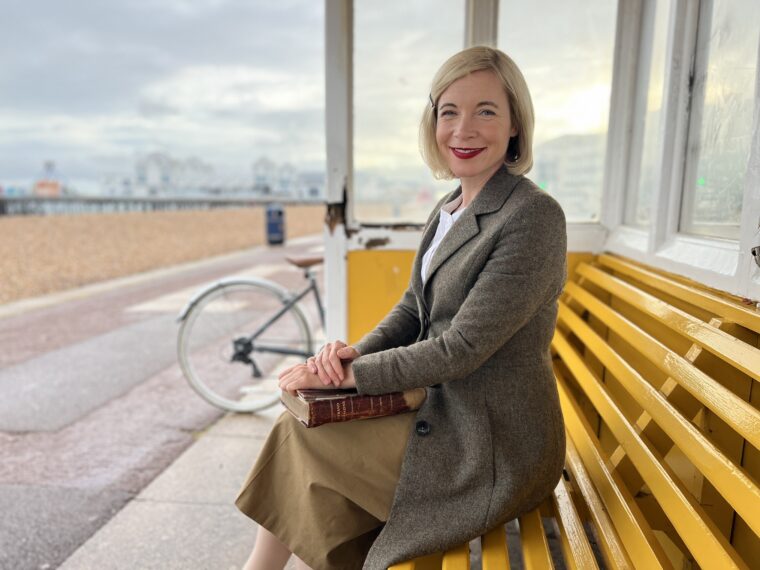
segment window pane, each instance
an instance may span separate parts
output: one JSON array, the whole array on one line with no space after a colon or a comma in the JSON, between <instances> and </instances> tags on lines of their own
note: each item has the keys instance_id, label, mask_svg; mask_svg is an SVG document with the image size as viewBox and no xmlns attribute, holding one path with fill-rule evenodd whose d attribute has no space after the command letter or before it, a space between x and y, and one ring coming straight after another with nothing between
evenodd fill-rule
<instances>
[{"instance_id":1,"label":"window pane","mask_svg":"<svg viewBox=\"0 0 760 570\"><path fill-rule=\"evenodd\" d=\"M380 2L369 0L355 0L354 85L354 184L355 192L354 215L358 220L367 222L396 221L424 222L439 197L456 187L457 181L435 181L420 155L418 148L418 125L428 97L433 75L444 61L464 46L464 0L387 0Z\"/></svg>"},{"instance_id":2,"label":"window pane","mask_svg":"<svg viewBox=\"0 0 760 570\"><path fill-rule=\"evenodd\" d=\"M649 67L649 72L642 75L648 80L646 103L639 116L643 116L643 121L635 121L635 128L643 128L642 145L640 151L640 167L636 173L635 164L631 167L637 175L633 179L638 181L627 201L626 210L626 224L642 227L650 224L650 211L652 196L660 184L659 172L661 167L663 124L662 107L664 95L665 61L667 52L668 24L672 1L668 0L657 0L654 7L653 20L646 24L652 32L652 36L645 36L645 40L651 43L642 47L642 58L648 59L641 64ZM646 72L646 66L640 70Z\"/></svg>"},{"instance_id":3,"label":"window pane","mask_svg":"<svg viewBox=\"0 0 760 570\"><path fill-rule=\"evenodd\" d=\"M325 168L324 117L324 4L307 0L255 4L247 0L143 2L31 2L4 3L3 18L6 24L0 37L0 185L9 193L29 192L132 195L153 194L161 196L255 194L262 163L272 165L271 192L301 193L315 187L322 193Z\"/></svg>"},{"instance_id":4,"label":"window pane","mask_svg":"<svg viewBox=\"0 0 760 570\"><path fill-rule=\"evenodd\" d=\"M499 30L499 47L514 59L523 72L532 94L536 117L535 146L535 166L528 176L559 200L564 207L568 222L598 221L600 212L611 84L617 2L606 0L536 0L532 2L517 2L512 0L500 3Z\"/></svg>"},{"instance_id":5,"label":"window pane","mask_svg":"<svg viewBox=\"0 0 760 570\"><path fill-rule=\"evenodd\" d=\"M701 22L693 98L694 112L692 122L681 217L681 232L738 239L742 199L751 143L760 29L760 4L755 0L714 0L712 14L701 14L700 18L710 18L709 22Z\"/></svg>"}]
</instances>

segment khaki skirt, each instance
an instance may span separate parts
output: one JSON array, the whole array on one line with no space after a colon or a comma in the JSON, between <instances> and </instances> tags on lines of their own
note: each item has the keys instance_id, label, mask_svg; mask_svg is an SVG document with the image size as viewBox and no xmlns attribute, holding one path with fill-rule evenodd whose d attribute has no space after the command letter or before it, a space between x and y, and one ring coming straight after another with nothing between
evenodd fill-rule
<instances>
[{"instance_id":1,"label":"khaki skirt","mask_svg":"<svg viewBox=\"0 0 760 570\"><path fill-rule=\"evenodd\" d=\"M292 552L315 570L353 570L361 568L369 549L389 515L408 439L416 416L414 412L379 418L329 424L307 429L285 411L276 422L235 502L240 511L274 534Z\"/></svg>"}]
</instances>

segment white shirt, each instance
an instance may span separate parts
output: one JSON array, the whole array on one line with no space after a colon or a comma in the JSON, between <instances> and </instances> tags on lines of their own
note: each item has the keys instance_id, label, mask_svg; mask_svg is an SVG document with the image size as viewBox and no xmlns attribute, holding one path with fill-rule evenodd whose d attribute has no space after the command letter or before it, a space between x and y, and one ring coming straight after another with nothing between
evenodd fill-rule
<instances>
[{"instance_id":1,"label":"white shirt","mask_svg":"<svg viewBox=\"0 0 760 570\"><path fill-rule=\"evenodd\" d=\"M466 208L458 209L462 202L462 197L461 195L454 200L444 205L441 209L439 215L439 221L435 235L432 242L423 257L421 268L421 275L423 286L427 278L427 273L432 259L442 240ZM452 214L453 210L458 210Z\"/></svg>"}]
</instances>

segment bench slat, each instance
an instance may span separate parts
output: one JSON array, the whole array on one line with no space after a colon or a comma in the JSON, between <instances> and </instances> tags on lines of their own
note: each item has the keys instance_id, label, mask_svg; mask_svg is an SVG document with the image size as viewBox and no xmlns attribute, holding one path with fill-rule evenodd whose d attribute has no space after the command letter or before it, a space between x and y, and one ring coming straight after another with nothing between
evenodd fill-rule
<instances>
[{"instance_id":1,"label":"bench slat","mask_svg":"<svg viewBox=\"0 0 760 570\"><path fill-rule=\"evenodd\" d=\"M599 384L580 356L559 331L554 336L553 345L580 384L602 418L631 459L688 548L700 565L706 568L747 568L736 552L689 493L685 490L659 455L644 443L603 386Z\"/></svg>"},{"instance_id":2,"label":"bench slat","mask_svg":"<svg viewBox=\"0 0 760 570\"><path fill-rule=\"evenodd\" d=\"M756 448L760 450L760 413L755 408L699 369L686 359L675 353L585 290L573 283L568 283L566 290L571 297L596 316L609 328L622 337L662 371L669 375L698 400L707 407Z\"/></svg>"},{"instance_id":3,"label":"bench slat","mask_svg":"<svg viewBox=\"0 0 760 570\"><path fill-rule=\"evenodd\" d=\"M444 553L442 566L442 570L470 570L470 565L469 544L466 543L458 547L450 550Z\"/></svg>"},{"instance_id":4,"label":"bench slat","mask_svg":"<svg viewBox=\"0 0 760 570\"><path fill-rule=\"evenodd\" d=\"M578 405L571 396L566 383L559 371L555 369L564 419L568 431L571 436L567 445L569 466L586 498L608 562L613 567L625 568L632 566L639 570L650 570L658 568L672 569L672 565L635 501L623 483L609 468L600 446ZM610 518L613 524L608 525ZM619 546L622 540L624 547ZM585 477L587 471L590 478ZM603 505L599 504L600 497Z\"/></svg>"},{"instance_id":5,"label":"bench slat","mask_svg":"<svg viewBox=\"0 0 760 570\"><path fill-rule=\"evenodd\" d=\"M504 524L490 531L481 538L482 562L482 570L510 570L506 533Z\"/></svg>"},{"instance_id":6,"label":"bench slat","mask_svg":"<svg viewBox=\"0 0 760 570\"><path fill-rule=\"evenodd\" d=\"M553 564L547 540L543 528L539 509L536 509L519 517L519 522L522 550L525 570L553 570Z\"/></svg>"},{"instance_id":7,"label":"bench slat","mask_svg":"<svg viewBox=\"0 0 760 570\"><path fill-rule=\"evenodd\" d=\"M440 570L442 565L442 553L437 553L421 557L416 558L411 561L396 564L390 567L389 570Z\"/></svg>"},{"instance_id":8,"label":"bench slat","mask_svg":"<svg viewBox=\"0 0 760 570\"><path fill-rule=\"evenodd\" d=\"M567 489L565 480L561 478L553 493L552 500L557 522L560 532L561 543L566 566L572 570L588 570L599 569L597 564L583 526Z\"/></svg>"},{"instance_id":9,"label":"bench slat","mask_svg":"<svg viewBox=\"0 0 760 570\"><path fill-rule=\"evenodd\" d=\"M732 462L691 423L685 418L653 387L600 337L594 330L573 311L561 302L558 317L569 326L608 370L623 384L629 395L647 412L697 468L715 487L734 509L756 533L760 535L760 491L743 469Z\"/></svg>"},{"instance_id":10,"label":"bench slat","mask_svg":"<svg viewBox=\"0 0 760 570\"><path fill-rule=\"evenodd\" d=\"M752 309L744 307L714 294L678 282L669 278L647 270L609 254L600 254L596 260L602 265L631 277L660 291L684 300L693 305L698 306L743 326L760 334L760 315Z\"/></svg>"},{"instance_id":11,"label":"bench slat","mask_svg":"<svg viewBox=\"0 0 760 570\"><path fill-rule=\"evenodd\" d=\"M586 264L581 264L576 271L591 282L636 307L665 325L708 350L716 356L755 380L760 382L760 350L720 330L648 293L634 287L623 280Z\"/></svg>"}]
</instances>

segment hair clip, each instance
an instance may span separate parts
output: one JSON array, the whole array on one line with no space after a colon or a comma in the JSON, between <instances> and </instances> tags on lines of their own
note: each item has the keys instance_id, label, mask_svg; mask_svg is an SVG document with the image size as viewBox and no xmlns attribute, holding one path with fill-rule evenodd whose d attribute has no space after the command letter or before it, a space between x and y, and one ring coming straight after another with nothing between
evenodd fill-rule
<instances>
[{"instance_id":1,"label":"hair clip","mask_svg":"<svg viewBox=\"0 0 760 570\"><path fill-rule=\"evenodd\" d=\"M434 109L435 109L436 106L434 101L432 97L432 94L429 94L429 99L431 104L431 108Z\"/></svg>"}]
</instances>

